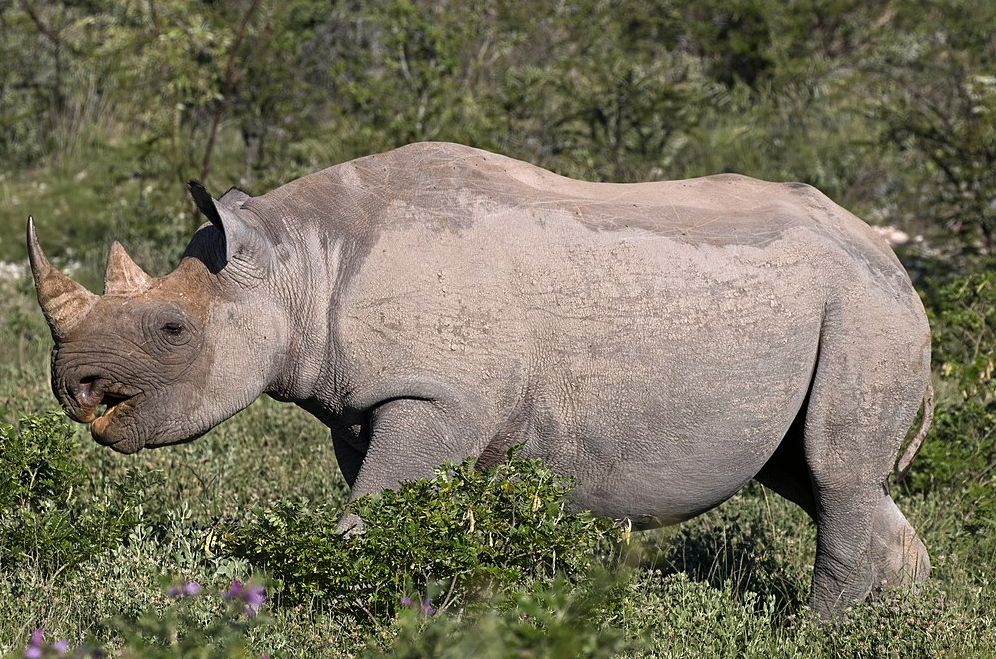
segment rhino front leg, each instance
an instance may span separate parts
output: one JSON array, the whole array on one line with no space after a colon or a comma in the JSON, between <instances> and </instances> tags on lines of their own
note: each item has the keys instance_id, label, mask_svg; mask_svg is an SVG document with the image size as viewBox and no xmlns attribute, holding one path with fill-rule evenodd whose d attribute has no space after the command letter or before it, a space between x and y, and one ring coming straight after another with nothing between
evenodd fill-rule
<instances>
[{"instance_id":1,"label":"rhino front leg","mask_svg":"<svg viewBox=\"0 0 996 659\"><path fill-rule=\"evenodd\" d=\"M350 502L362 496L393 488L405 481L432 477L436 468L444 462L458 462L477 453L480 446L472 416L453 405L433 400L411 399L395 399L379 405L369 416L369 446L351 485ZM340 532L353 533L362 532L362 521L355 514L345 514L338 523Z\"/></svg>"}]
</instances>

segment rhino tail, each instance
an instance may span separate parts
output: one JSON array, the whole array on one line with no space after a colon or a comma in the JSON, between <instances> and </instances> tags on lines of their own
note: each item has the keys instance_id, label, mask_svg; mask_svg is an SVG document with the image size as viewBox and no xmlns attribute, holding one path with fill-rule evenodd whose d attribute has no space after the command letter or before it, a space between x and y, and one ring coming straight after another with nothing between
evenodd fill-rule
<instances>
[{"instance_id":1,"label":"rhino tail","mask_svg":"<svg viewBox=\"0 0 996 659\"><path fill-rule=\"evenodd\" d=\"M934 410L934 394L932 383L928 380L922 401L923 411L921 424L917 433L908 444L895 464L894 473L897 480L902 480L906 475L913 460L922 446L924 439L930 428Z\"/></svg>"}]
</instances>

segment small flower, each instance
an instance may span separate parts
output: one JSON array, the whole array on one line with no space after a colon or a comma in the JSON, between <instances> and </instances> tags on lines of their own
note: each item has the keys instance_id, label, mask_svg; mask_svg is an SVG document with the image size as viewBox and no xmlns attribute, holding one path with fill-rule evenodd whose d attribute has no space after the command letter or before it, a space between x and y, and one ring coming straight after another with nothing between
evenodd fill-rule
<instances>
[{"instance_id":1,"label":"small flower","mask_svg":"<svg viewBox=\"0 0 996 659\"><path fill-rule=\"evenodd\" d=\"M251 586L247 591L244 600L246 602L245 613L251 617L255 616L259 609L266 600L265 589L263 586Z\"/></svg>"},{"instance_id":2,"label":"small flower","mask_svg":"<svg viewBox=\"0 0 996 659\"><path fill-rule=\"evenodd\" d=\"M201 587L196 581L184 580L180 583L172 586L167 590L167 595L172 598L176 599L196 596L200 591Z\"/></svg>"},{"instance_id":3,"label":"small flower","mask_svg":"<svg viewBox=\"0 0 996 659\"><path fill-rule=\"evenodd\" d=\"M400 599L400 603L403 607L410 608L413 602L412 598L407 596L402 596Z\"/></svg>"},{"instance_id":4,"label":"small flower","mask_svg":"<svg viewBox=\"0 0 996 659\"><path fill-rule=\"evenodd\" d=\"M222 598L226 600L241 599L244 588L243 584L240 580L236 579L232 583L227 591L222 594Z\"/></svg>"},{"instance_id":5,"label":"small flower","mask_svg":"<svg viewBox=\"0 0 996 659\"><path fill-rule=\"evenodd\" d=\"M435 615L437 611L431 605L431 601L427 598L422 601L422 610L425 615L431 617Z\"/></svg>"},{"instance_id":6,"label":"small flower","mask_svg":"<svg viewBox=\"0 0 996 659\"><path fill-rule=\"evenodd\" d=\"M47 645L44 641L44 634L42 628L36 628L32 634L29 644L23 655L25 659L41 659L45 654L45 650L51 650L55 652L57 656L64 656L68 651L68 642L65 640L60 640L51 645Z\"/></svg>"},{"instance_id":7,"label":"small flower","mask_svg":"<svg viewBox=\"0 0 996 659\"><path fill-rule=\"evenodd\" d=\"M23 655L25 659L41 659L44 645L43 640L43 630L40 628L36 628L32 634L29 644Z\"/></svg>"},{"instance_id":8,"label":"small flower","mask_svg":"<svg viewBox=\"0 0 996 659\"><path fill-rule=\"evenodd\" d=\"M228 590L222 594L222 598L226 600L240 600L245 604L244 611L248 616L253 617L257 614L259 609L266 600L265 589L262 585L244 584L239 580L234 580Z\"/></svg>"}]
</instances>

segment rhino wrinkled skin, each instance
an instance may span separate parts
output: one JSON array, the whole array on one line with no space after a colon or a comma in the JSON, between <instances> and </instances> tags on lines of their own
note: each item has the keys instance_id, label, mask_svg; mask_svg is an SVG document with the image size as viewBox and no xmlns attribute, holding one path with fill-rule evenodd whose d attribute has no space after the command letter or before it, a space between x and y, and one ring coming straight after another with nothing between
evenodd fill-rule
<instances>
[{"instance_id":1,"label":"rhino wrinkled skin","mask_svg":"<svg viewBox=\"0 0 996 659\"><path fill-rule=\"evenodd\" d=\"M257 198L233 189L217 201L192 182L194 200L210 222L199 228L175 271L161 278L148 277L116 243L109 256L104 295L95 296L48 265L29 221L28 239L38 296L54 335L52 388L72 419L89 423L94 439L123 453L192 440L247 406L262 393L302 406L330 427L336 456L353 498L430 474L438 464L470 457L491 465L514 443L523 443L522 456L543 458L555 472L576 477L573 505L644 527L679 522L717 506L754 478L804 508L819 528L811 604L827 616L885 584L901 585L926 578L930 564L925 548L884 486L905 436L923 406L921 441L932 412L929 327L920 301L897 257L868 226L808 185L764 182L732 174L642 185L577 182L510 158L458 145L427 142L351 161L296 180Z\"/></svg>"}]
</instances>

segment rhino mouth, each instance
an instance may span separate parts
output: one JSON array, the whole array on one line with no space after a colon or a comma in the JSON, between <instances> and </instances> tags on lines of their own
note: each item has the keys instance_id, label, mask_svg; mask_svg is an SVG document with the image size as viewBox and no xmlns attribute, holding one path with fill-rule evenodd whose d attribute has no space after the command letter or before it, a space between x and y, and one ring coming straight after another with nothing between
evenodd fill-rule
<instances>
[{"instance_id":1,"label":"rhino mouth","mask_svg":"<svg viewBox=\"0 0 996 659\"><path fill-rule=\"evenodd\" d=\"M93 414L93 418L90 423L94 424L104 418L104 425L114 414L118 410L120 406L131 400L135 396L128 396L112 394L106 394L100 404Z\"/></svg>"},{"instance_id":2,"label":"rhino mouth","mask_svg":"<svg viewBox=\"0 0 996 659\"><path fill-rule=\"evenodd\" d=\"M123 453L131 453L137 450L141 446L131 446L127 440L134 438L115 436L115 433L108 433L109 426L124 413L134 408L137 401L138 395L128 395L117 392L105 392L98 405L89 413L90 419L88 419L91 436L98 443Z\"/></svg>"},{"instance_id":3,"label":"rhino mouth","mask_svg":"<svg viewBox=\"0 0 996 659\"><path fill-rule=\"evenodd\" d=\"M119 405L135 397L138 393L130 393L111 387L105 382L89 378L81 382L75 394L67 394L66 411L69 416L80 423L90 423L107 414Z\"/></svg>"}]
</instances>

